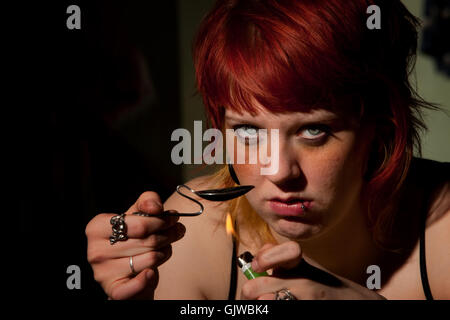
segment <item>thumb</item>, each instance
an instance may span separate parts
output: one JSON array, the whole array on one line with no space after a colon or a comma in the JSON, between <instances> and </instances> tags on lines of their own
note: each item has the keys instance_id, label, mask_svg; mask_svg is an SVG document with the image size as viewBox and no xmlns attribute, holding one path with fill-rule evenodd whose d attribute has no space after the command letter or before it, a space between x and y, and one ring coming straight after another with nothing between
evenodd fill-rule
<instances>
[{"instance_id":1,"label":"thumb","mask_svg":"<svg viewBox=\"0 0 450 320\"><path fill-rule=\"evenodd\" d=\"M293 241L289 241L281 244L270 247L258 253L252 263L253 269L257 272L264 270L273 269L275 273L275 269L284 269L286 270L294 268L300 263L302 255L302 251L299 244Z\"/></svg>"}]
</instances>

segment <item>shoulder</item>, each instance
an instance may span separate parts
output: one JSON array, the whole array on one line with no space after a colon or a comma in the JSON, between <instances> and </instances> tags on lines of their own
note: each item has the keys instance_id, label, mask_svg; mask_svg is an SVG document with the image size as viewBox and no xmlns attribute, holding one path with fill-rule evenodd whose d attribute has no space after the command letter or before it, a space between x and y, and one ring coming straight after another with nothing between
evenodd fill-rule
<instances>
[{"instance_id":1,"label":"shoulder","mask_svg":"<svg viewBox=\"0 0 450 320\"><path fill-rule=\"evenodd\" d=\"M431 288L434 297L442 299L450 299L450 279L448 276L448 270L450 270L450 188L448 184L440 190L429 213L426 225L425 239L426 249L426 261L428 274Z\"/></svg>"},{"instance_id":2,"label":"shoulder","mask_svg":"<svg viewBox=\"0 0 450 320\"><path fill-rule=\"evenodd\" d=\"M424 191L428 193L427 204L427 215L425 236L427 272L433 296L438 299L450 299L450 281L447 275L450 268L450 169L450 163L420 159L420 163L416 166L420 169Z\"/></svg>"},{"instance_id":3,"label":"shoulder","mask_svg":"<svg viewBox=\"0 0 450 320\"><path fill-rule=\"evenodd\" d=\"M158 268L160 277L159 284L155 292L155 298L160 299L226 299L226 291L228 287L228 273L231 256L232 244L226 233L224 226L227 207L227 202L212 202L193 196L194 199L201 201L204 207L204 211L201 215L192 217L181 217L180 222L186 226L186 234L182 239L172 244L172 255L170 259ZM181 196L176 192L164 202L164 210L174 209L180 212L195 212L199 210L199 205ZM210 176L202 176L185 183L189 187L195 190L209 189L214 188Z\"/></svg>"}]
</instances>

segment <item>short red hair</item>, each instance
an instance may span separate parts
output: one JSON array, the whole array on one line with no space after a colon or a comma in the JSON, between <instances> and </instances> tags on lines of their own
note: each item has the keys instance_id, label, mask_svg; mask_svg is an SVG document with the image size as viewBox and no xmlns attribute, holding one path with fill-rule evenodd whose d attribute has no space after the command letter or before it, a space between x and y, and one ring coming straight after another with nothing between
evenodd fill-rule
<instances>
[{"instance_id":1,"label":"short red hair","mask_svg":"<svg viewBox=\"0 0 450 320\"><path fill-rule=\"evenodd\" d=\"M299 111L315 108L326 108L356 119L363 124L376 124L377 136L372 147L366 177L365 200L369 210L369 220L380 243L384 242L382 234L390 225L392 218L384 213L395 198L409 168L415 145L420 153L419 130L425 127L420 115L421 107L432 107L419 97L409 82L409 74L413 66L417 43L417 28L419 24L399 0L376 1L381 8L382 26L380 30L370 30L366 27L367 7L374 1L358 0L351 1L339 0L219 0L201 24L194 47L194 60L198 90L201 94L212 127L223 129L224 107L237 111L258 112L253 102L257 101L270 112Z\"/></svg>"}]
</instances>

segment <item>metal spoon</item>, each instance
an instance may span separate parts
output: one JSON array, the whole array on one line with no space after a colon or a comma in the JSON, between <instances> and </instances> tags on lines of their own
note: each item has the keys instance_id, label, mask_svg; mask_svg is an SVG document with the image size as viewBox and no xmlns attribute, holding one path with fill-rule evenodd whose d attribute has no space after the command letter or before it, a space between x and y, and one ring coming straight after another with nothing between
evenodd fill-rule
<instances>
[{"instance_id":1,"label":"metal spoon","mask_svg":"<svg viewBox=\"0 0 450 320\"><path fill-rule=\"evenodd\" d=\"M180 188L186 188L191 192L204 199L211 201L225 201L233 199L241 196L245 194L255 187L252 185L242 186L219 189L213 189L196 191L192 189L186 185L182 184L183 185L178 185L176 191L182 196L196 203L200 206L200 211L193 213L176 213L169 211L163 211L162 213L154 214L150 214L139 212L132 213L135 215L147 217L179 216L197 216L201 214L204 210L203 205L198 201L180 192Z\"/></svg>"}]
</instances>

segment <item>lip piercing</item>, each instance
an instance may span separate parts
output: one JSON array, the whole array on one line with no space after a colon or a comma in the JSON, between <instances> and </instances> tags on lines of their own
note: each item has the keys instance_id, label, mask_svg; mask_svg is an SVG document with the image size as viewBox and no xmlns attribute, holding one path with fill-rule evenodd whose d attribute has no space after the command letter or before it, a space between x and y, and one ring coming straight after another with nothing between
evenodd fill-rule
<instances>
[{"instance_id":1,"label":"lip piercing","mask_svg":"<svg viewBox=\"0 0 450 320\"><path fill-rule=\"evenodd\" d=\"M304 212L306 210L306 206L305 208L303 201L301 204L301 208Z\"/></svg>"}]
</instances>

